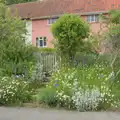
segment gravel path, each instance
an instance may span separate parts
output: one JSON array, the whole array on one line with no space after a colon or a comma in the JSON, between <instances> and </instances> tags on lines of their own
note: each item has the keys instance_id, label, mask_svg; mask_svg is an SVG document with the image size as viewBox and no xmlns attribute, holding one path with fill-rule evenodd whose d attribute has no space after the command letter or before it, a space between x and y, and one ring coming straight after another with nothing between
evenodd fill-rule
<instances>
[{"instance_id":1,"label":"gravel path","mask_svg":"<svg viewBox=\"0 0 120 120\"><path fill-rule=\"evenodd\" d=\"M0 107L0 120L120 120L120 113L118 112L77 112L60 110L55 110L36 108L12 108Z\"/></svg>"}]
</instances>

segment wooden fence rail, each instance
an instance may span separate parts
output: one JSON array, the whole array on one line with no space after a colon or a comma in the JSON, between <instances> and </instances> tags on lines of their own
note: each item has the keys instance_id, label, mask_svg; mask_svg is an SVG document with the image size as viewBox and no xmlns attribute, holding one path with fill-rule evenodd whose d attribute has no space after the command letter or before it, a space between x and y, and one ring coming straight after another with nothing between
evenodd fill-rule
<instances>
[{"instance_id":1,"label":"wooden fence rail","mask_svg":"<svg viewBox=\"0 0 120 120\"><path fill-rule=\"evenodd\" d=\"M43 71L48 72L49 72L58 68L59 67L58 64L60 62L60 58L58 57L56 53L50 53L42 52L38 52L40 53L36 53L37 58L39 63L43 66Z\"/></svg>"}]
</instances>

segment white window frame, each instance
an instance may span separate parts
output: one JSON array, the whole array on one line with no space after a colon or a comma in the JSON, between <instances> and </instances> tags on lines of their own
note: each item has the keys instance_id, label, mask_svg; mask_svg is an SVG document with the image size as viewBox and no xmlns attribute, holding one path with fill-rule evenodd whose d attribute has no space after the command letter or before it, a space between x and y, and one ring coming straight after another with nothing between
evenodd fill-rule
<instances>
[{"instance_id":1,"label":"white window frame","mask_svg":"<svg viewBox=\"0 0 120 120\"><path fill-rule=\"evenodd\" d=\"M47 23L49 24L47 25L53 25L51 24L55 23L58 18L49 18Z\"/></svg>"},{"instance_id":2,"label":"white window frame","mask_svg":"<svg viewBox=\"0 0 120 120\"><path fill-rule=\"evenodd\" d=\"M93 15L88 15L87 18L87 22L91 23L94 22L99 22L99 15L95 14Z\"/></svg>"},{"instance_id":3,"label":"white window frame","mask_svg":"<svg viewBox=\"0 0 120 120\"><path fill-rule=\"evenodd\" d=\"M36 37L36 46L42 48L47 47L47 37ZM42 41L42 47L40 42L40 41ZM39 42L38 43L38 41L39 41Z\"/></svg>"}]
</instances>

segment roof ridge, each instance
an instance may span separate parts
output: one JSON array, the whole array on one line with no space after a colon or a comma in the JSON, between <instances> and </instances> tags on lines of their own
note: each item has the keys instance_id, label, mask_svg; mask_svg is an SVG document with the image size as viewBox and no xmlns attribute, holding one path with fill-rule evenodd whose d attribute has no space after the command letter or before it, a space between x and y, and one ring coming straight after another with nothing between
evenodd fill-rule
<instances>
[{"instance_id":1,"label":"roof ridge","mask_svg":"<svg viewBox=\"0 0 120 120\"><path fill-rule=\"evenodd\" d=\"M18 13L21 18L37 18L55 15L60 15L66 13L73 13L73 14L78 12L79 13L86 13L91 12L106 11L112 9L111 7L110 9L110 7L112 3L110 2L109 4L105 2L104 1L104 5L103 2L104 0L95 1L91 3L89 3L89 0L41 0L43 1L38 1L25 3L17 4L11 6L11 8L13 13L13 15L17 8L18 9ZM105 0L108 2L111 1L109 0ZM111 0L112 1L114 0Z\"/></svg>"}]
</instances>

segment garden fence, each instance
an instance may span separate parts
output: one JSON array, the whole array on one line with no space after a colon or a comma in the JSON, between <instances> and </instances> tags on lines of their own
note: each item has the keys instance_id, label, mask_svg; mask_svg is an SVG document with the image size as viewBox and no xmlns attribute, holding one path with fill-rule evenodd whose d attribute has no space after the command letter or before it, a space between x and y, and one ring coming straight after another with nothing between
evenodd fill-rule
<instances>
[{"instance_id":1,"label":"garden fence","mask_svg":"<svg viewBox=\"0 0 120 120\"><path fill-rule=\"evenodd\" d=\"M49 72L55 70L59 67L59 64L57 63L60 63L60 59L57 55L56 53L40 52L38 53L36 53L38 61L43 67L43 71L45 72Z\"/></svg>"}]
</instances>

